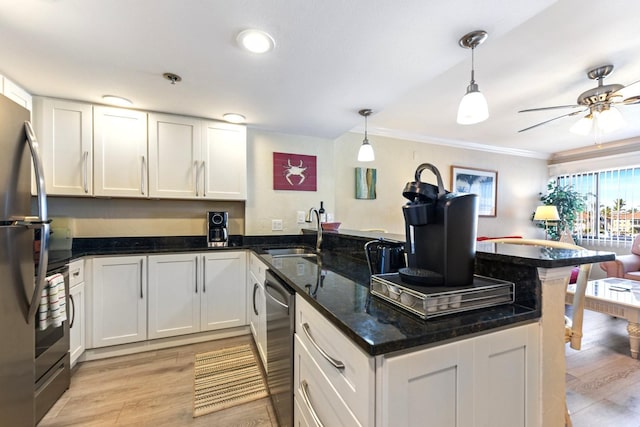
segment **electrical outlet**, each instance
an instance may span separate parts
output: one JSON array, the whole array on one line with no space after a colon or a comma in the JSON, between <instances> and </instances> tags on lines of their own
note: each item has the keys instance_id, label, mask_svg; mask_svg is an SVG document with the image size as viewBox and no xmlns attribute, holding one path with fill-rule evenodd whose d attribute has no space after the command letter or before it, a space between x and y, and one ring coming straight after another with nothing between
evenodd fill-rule
<instances>
[{"instance_id":1,"label":"electrical outlet","mask_svg":"<svg viewBox=\"0 0 640 427\"><path fill-rule=\"evenodd\" d=\"M297 222L298 224L302 224L305 223L305 212L303 211L297 211Z\"/></svg>"},{"instance_id":2,"label":"electrical outlet","mask_svg":"<svg viewBox=\"0 0 640 427\"><path fill-rule=\"evenodd\" d=\"M280 219L273 219L272 222L272 231L282 231L283 229L283 221Z\"/></svg>"}]
</instances>

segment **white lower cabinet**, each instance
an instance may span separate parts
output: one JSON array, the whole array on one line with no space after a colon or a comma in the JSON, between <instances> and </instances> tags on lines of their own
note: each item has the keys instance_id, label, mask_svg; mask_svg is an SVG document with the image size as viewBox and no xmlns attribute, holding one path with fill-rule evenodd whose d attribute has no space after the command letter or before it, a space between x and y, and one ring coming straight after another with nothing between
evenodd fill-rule
<instances>
[{"instance_id":1,"label":"white lower cabinet","mask_svg":"<svg viewBox=\"0 0 640 427\"><path fill-rule=\"evenodd\" d=\"M169 255L154 255L148 257L148 295L148 339L154 339L200 332L200 295L198 287L200 287L198 260L200 256L196 254L173 254Z\"/></svg>"},{"instance_id":2,"label":"white lower cabinet","mask_svg":"<svg viewBox=\"0 0 640 427\"><path fill-rule=\"evenodd\" d=\"M67 309L67 315L69 324L70 358L71 367L74 367L77 361L84 352L86 348L86 324L85 301L86 297L84 275L84 260L80 259L74 261L69 264L69 306Z\"/></svg>"},{"instance_id":3,"label":"white lower cabinet","mask_svg":"<svg viewBox=\"0 0 640 427\"><path fill-rule=\"evenodd\" d=\"M246 253L242 251L225 251L216 252L172 254L123 257L96 257L93 262L92 323L92 347L101 347L159 338L163 338L246 325Z\"/></svg>"},{"instance_id":4,"label":"white lower cabinet","mask_svg":"<svg viewBox=\"0 0 640 427\"><path fill-rule=\"evenodd\" d=\"M488 334L448 344L395 356L382 356L378 367L379 385L376 400L378 407L379 426L404 426L417 425L447 427L451 426L532 427L539 425L538 366L539 352L539 324L535 323Z\"/></svg>"},{"instance_id":5,"label":"white lower cabinet","mask_svg":"<svg viewBox=\"0 0 640 427\"><path fill-rule=\"evenodd\" d=\"M212 251L202 255L202 287L200 304L201 310L201 331L208 331L246 325L246 251L230 251L224 250L222 251Z\"/></svg>"},{"instance_id":6,"label":"white lower cabinet","mask_svg":"<svg viewBox=\"0 0 640 427\"><path fill-rule=\"evenodd\" d=\"M147 292L146 285L147 281L146 256L124 256L120 257L98 257L93 259L92 278L92 347L96 348L147 340Z\"/></svg>"},{"instance_id":7,"label":"white lower cabinet","mask_svg":"<svg viewBox=\"0 0 640 427\"><path fill-rule=\"evenodd\" d=\"M353 425L374 426L375 376L375 360L364 352L301 297L297 295L296 302L294 377L294 394L299 404L311 413L315 413L320 423L326 426L341 425L349 426Z\"/></svg>"},{"instance_id":8,"label":"white lower cabinet","mask_svg":"<svg viewBox=\"0 0 640 427\"><path fill-rule=\"evenodd\" d=\"M393 427L413 426L438 427L520 427L537 427L539 423L540 398L539 393L539 323L534 323L489 333L447 344L406 352L371 357L363 352L299 295L296 300L296 323L294 361L294 425L299 426L335 425Z\"/></svg>"},{"instance_id":9,"label":"white lower cabinet","mask_svg":"<svg viewBox=\"0 0 640 427\"><path fill-rule=\"evenodd\" d=\"M264 287L265 277L267 267L259 260L255 254L250 253L249 260L249 267L247 277L247 313L251 331L265 370L267 369L266 314L266 299Z\"/></svg>"}]
</instances>

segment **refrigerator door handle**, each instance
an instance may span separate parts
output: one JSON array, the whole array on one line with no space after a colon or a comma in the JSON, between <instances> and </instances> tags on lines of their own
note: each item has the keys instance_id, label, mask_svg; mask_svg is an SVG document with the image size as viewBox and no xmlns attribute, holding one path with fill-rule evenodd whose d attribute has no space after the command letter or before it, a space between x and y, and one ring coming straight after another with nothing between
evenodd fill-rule
<instances>
[{"instance_id":1,"label":"refrigerator door handle","mask_svg":"<svg viewBox=\"0 0 640 427\"><path fill-rule=\"evenodd\" d=\"M44 177L44 172L39 152L39 146L31 124L29 121L25 121L25 129L32 157L34 168L36 182L38 206L38 217L39 221L44 222L48 221L47 198Z\"/></svg>"},{"instance_id":2,"label":"refrigerator door handle","mask_svg":"<svg viewBox=\"0 0 640 427\"><path fill-rule=\"evenodd\" d=\"M35 321L35 314L38 308L42 292L45 285L45 277L47 273L48 265L50 225L50 221L48 218L46 189L44 178L44 172L41 159L39 152L39 146L30 121L25 121L24 125L33 163L36 182L38 209L38 216L37 221L30 221L32 225L41 227L41 247L34 291L30 303L26 321L30 323ZM28 226L31 224L24 224Z\"/></svg>"},{"instance_id":3,"label":"refrigerator door handle","mask_svg":"<svg viewBox=\"0 0 640 427\"><path fill-rule=\"evenodd\" d=\"M48 263L48 257L50 234L50 224L47 222L41 224L41 247L35 283L34 291L30 302L26 320L28 324L30 324L35 321L35 315L40 303L42 292L45 286Z\"/></svg>"}]
</instances>

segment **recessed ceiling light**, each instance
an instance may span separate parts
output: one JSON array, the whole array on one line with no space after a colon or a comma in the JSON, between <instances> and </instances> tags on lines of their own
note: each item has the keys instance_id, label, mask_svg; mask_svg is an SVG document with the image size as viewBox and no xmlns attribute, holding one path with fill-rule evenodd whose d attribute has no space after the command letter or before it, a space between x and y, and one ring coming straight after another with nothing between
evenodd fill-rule
<instances>
[{"instance_id":1,"label":"recessed ceiling light","mask_svg":"<svg viewBox=\"0 0 640 427\"><path fill-rule=\"evenodd\" d=\"M102 98L104 101L110 104L120 106L130 106L134 104L128 99L121 97L113 95L104 95Z\"/></svg>"},{"instance_id":2,"label":"recessed ceiling light","mask_svg":"<svg viewBox=\"0 0 640 427\"><path fill-rule=\"evenodd\" d=\"M263 31L254 29L248 29L240 32L237 37L237 40L241 47L253 53L265 53L273 49L275 45L274 39L267 33Z\"/></svg>"},{"instance_id":3,"label":"recessed ceiling light","mask_svg":"<svg viewBox=\"0 0 640 427\"><path fill-rule=\"evenodd\" d=\"M236 113L227 113L223 115L223 119L228 122L233 123L244 123L246 119L243 115Z\"/></svg>"}]
</instances>

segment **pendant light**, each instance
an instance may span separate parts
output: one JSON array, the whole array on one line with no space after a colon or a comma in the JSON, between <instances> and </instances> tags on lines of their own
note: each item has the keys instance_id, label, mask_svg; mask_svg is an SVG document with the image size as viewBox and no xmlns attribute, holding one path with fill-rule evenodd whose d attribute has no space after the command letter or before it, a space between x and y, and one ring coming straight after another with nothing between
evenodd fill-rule
<instances>
[{"instance_id":1,"label":"pendant light","mask_svg":"<svg viewBox=\"0 0 640 427\"><path fill-rule=\"evenodd\" d=\"M482 30L477 30L464 35L459 41L459 45L464 48L471 49L472 57L471 80L466 92L459 105L457 119L457 123L462 124L473 124L481 122L485 120L489 117L487 102L485 97L479 90L474 78L474 49L485 41L488 36L487 32Z\"/></svg>"},{"instance_id":2,"label":"pendant light","mask_svg":"<svg viewBox=\"0 0 640 427\"><path fill-rule=\"evenodd\" d=\"M357 160L363 162L369 162L375 160L375 155L372 147L368 140L367 133L367 117L372 113L372 109L363 109L359 111L359 114L365 118L365 128L364 139L360 148L358 154Z\"/></svg>"}]
</instances>

